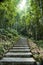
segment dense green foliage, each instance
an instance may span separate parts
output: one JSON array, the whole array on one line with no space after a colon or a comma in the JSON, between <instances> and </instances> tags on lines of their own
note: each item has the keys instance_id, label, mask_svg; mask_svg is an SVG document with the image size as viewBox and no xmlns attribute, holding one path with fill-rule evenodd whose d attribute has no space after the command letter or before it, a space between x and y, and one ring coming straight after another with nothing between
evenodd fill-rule
<instances>
[{"instance_id":1,"label":"dense green foliage","mask_svg":"<svg viewBox=\"0 0 43 65\"><path fill-rule=\"evenodd\" d=\"M35 41L35 42L38 46L39 47L43 48L43 40L38 40L40 41Z\"/></svg>"},{"instance_id":2,"label":"dense green foliage","mask_svg":"<svg viewBox=\"0 0 43 65\"><path fill-rule=\"evenodd\" d=\"M16 19L15 18L17 14L16 11L16 4L19 2L16 0L17 1L11 0L0 0L0 58L2 58L3 54L9 50L13 45L16 41L17 43L18 38L19 40L18 32L14 29L13 25L14 25Z\"/></svg>"},{"instance_id":3,"label":"dense green foliage","mask_svg":"<svg viewBox=\"0 0 43 65\"><path fill-rule=\"evenodd\" d=\"M19 0L14 1L16 0L1 0L0 3L0 28L8 29L12 29L10 28L15 29L19 32L19 34L27 35L25 36L32 37L37 40L38 39L43 39L43 1L41 0L27 0L26 5L24 9L25 10L21 10L17 7L20 1L21 0L17 1Z\"/></svg>"},{"instance_id":4,"label":"dense green foliage","mask_svg":"<svg viewBox=\"0 0 43 65\"><path fill-rule=\"evenodd\" d=\"M18 34L16 30L12 28L14 27L13 26L15 22L15 18L17 14L16 11L16 4L19 2L16 0L17 1L11 0L12 1L8 0L2 0L0 3L0 38L1 36L4 40L6 36L7 39L11 39L9 38L14 39L13 36L18 36Z\"/></svg>"}]
</instances>

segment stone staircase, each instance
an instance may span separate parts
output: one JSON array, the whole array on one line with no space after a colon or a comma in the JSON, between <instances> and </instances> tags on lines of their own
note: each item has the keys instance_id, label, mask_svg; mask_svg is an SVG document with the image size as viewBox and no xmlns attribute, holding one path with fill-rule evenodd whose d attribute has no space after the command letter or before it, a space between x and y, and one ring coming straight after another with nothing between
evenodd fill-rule
<instances>
[{"instance_id":1,"label":"stone staircase","mask_svg":"<svg viewBox=\"0 0 43 65\"><path fill-rule=\"evenodd\" d=\"M36 63L35 59L34 59L30 49L28 46L27 41L27 39L25 38L21 39L13 46L14 47L10 49L9 52L8 51L0 61L0 65L36 65Z\"/></svg>"}]
</instances>

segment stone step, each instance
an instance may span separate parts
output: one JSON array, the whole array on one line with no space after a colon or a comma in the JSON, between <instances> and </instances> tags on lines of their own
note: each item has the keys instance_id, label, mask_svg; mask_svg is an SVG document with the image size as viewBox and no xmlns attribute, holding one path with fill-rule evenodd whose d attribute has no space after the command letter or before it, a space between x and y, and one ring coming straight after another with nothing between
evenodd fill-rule
<instances>
[{"instance_id":1,"label":"stone step","mask_svg":"<svg viewBox=\"0 0 43 65\"><path fill-rule=\"evenodd\" d=\"M11 48L11 50L31 50L29 48L25 49L27 48Z\"/></svg>"},{"instance_id":2,"label":"stone step","mask_svg":"<svg viewBox=\"0 0 43 65\"><path fill-rule=\"evenodd\" d=\"M8 51L13 52L30 52L30 49L11 49Z\"/></svg>"},{"instance_id":3,"label":"stone step","mask_svg":"<svg viewBox=\"0 0 43 65\"><path fill-rule=\"evenodd\" d=\"M29 47L13 47L13 49L29 49Z\"/></svg>"},{"instance_id":4,"label":"stone step","mask_svg":"<svg viewBox=\"0 0 43 65\"><path fill-rule=\"evenodd\" d=\"M4 57L4 58L0 60L0 64L1 65L1 63L6 63L7 64L8 63L8 65L9 65L9 63L10 63L14 63L11 65L15 64L13 65L17 64L18 65L18 63L22 63L28 65L35 65L36 61L35 62L34 58L14 58L8 57Z\"/></svg>"},{"instance_id":5,"label":"stone step","mask_svg":"<svg viewBox=\"0 0 43 65\"><path fill-rule=\"evenodd\" d=\"M19 45L14 45L14 47L27 47L29 45L21 45L17 44Z\"/></svg>"},{"instance_id":6,"label":"stone step","mask_svg":"<svg viewBox=\"0 0 43 65\"><path fill-rule=\"evenodd\" d=\"M18 53L20 52L16 53L11 52L13 53L9 52L5 54L5 57L32 57L32 53L30 52L26 53L22 52L24 53Z\"/></svg>"}]
</instances>

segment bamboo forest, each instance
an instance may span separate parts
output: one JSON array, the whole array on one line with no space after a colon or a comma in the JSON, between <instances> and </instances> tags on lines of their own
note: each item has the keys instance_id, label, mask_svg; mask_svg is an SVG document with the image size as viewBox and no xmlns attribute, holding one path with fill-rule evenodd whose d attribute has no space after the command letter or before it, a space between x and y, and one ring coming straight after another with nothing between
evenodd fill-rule
<instances>
[{"instance_id":1,"label":"bamboo forest","mask_svg":"<svg viewBox=\"0 0 43 65\"><path fill-rule=\"evenodd\" d=\"M43 65L43 0L0 0L0 65Z\"/></svg>"}]
</instances>

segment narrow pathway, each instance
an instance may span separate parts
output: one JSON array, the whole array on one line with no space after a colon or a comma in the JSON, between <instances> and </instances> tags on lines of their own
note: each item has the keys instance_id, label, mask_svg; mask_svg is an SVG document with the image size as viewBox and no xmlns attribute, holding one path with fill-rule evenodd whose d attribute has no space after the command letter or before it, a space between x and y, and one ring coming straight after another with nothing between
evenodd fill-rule
<instances>
[{"instance_id":1,"label":"narrow pathway","mask_svg":"<svg viewBox=\"0 0 43 65\"><path fill-rule=\"evenodd\" d=\"M36 62L33 57L29 47L28 46L27 42L27 38L22 38L13 46L14 47L10 49L8 53L6 53L4 57L0 60L0 65L36 65Z\"/></svg>"}]
</instances>

